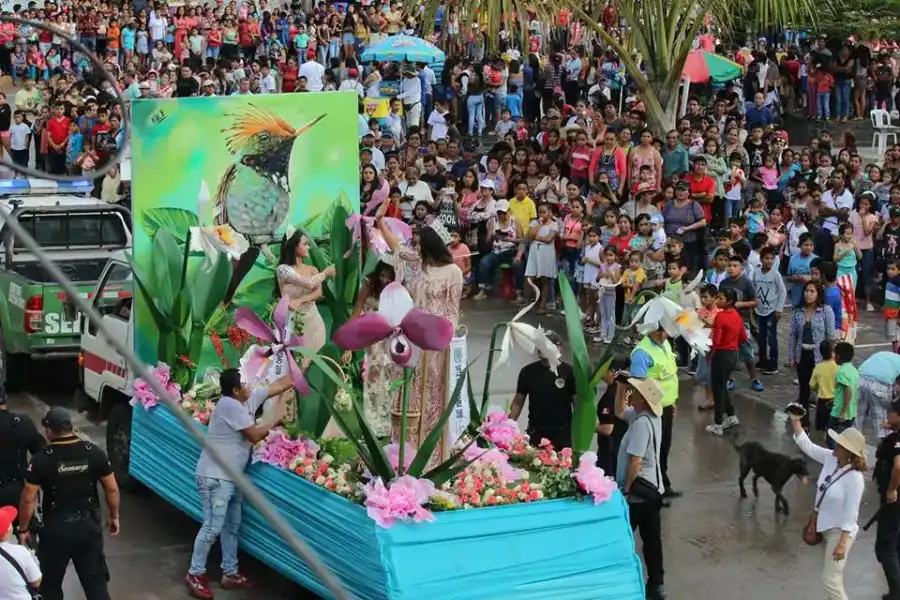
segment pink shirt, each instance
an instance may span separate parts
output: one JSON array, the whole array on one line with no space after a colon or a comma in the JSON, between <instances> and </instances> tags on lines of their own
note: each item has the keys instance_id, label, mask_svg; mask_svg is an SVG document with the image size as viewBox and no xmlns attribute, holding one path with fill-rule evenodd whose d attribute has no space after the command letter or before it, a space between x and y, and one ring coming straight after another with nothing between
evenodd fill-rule
<instances>
[{"instance_id":1,"label":"pink shirt","mask_svg":"<svg viewBox=\"0 0 900 600\"><path fill-rule=\"evenodd\" d=\"M758 169L758 172L761 178L764 189L771 190L777 189L777 184L779 176L778 168L768 168L764 166Z\"/></svg>"},{"instance_id":2,"label":"pink shirt","mask_svg":"<svg viewBox=\"0 0 900 600\"><path fill-rule=\"evenodd\" d=\"M853 236L859 250L866 250L874 248L873 233L866 235L863 230L865 224L870 226L878 221L878 217L873 214L867 214L863 218L855 209L848 214L848 221L853 225Z\"/></svg>"}]
</instances>

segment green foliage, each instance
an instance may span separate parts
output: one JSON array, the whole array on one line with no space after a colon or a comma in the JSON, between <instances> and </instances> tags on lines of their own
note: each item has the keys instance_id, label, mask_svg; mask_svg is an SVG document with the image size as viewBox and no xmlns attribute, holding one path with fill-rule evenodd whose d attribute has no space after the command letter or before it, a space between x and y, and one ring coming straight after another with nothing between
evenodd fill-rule
<instances>
[{"instance_id":1,"label":"green foliage","mask_svg":"<svg viewBox=\"0 0 900 600\"><path fill-rule=\"evenodd\" d=\"M227 257L220 255L210 262L204 258L196 269L191 269L189 245L190 233L186 233L182 248L167 227L159 227L152 239L152 263L147 271L129 255L128 259L138 288L159 332L157 359L167 363L173 368L175 380L185 388L193 383L195 368L200 358L208 324L219 311L231 277L232 267Z\"/></svg>"},{"instance_id":2,"label":"green foliage","mask_svg":"<svg viewBox=\"0 0 900 600\"><path fill-rule=\"evenodd\" d=\"M592 371L581 323L577 300L565 274L560 271L559 278L560 295L564 308L567 334L573 358L573 366L576 385L576 393L572 423L572 451L577 456L589 450L595 433L596 419L595 388L591 386L591 375Z\"/></svg>"},{"instance_id":3,"label":"green foliage","mask_svg":"<svg viewBox=\"0 0 900 600\"><path fill-rule=\"evenodd\" d=\"M355 444L350 440L346 438L327 438L316 440L320 446L322 453L331 455L334 459L335 464L354 464L359 457Z\"/></svg>"},{"instance_id":4,"label":"green foliage","mask_svg":"<svg viewBox=\"0 0 900 600\"><path fill-rule=\"evenodd\" d=\"M189 210L178 208L152 208L142 212L141 226L149 239L153 240L159 230L167 230L177 243L187 243L190 227L199 227L199 217Z\"/></svg>"},{"instance_id":5,"label":"green foliage","mask_svg":"<svg viewBox=\"0 0 900 600\"><path fill-rule=\"evenodd\" d=\"M849 0L835 4L834 11L825 14L818 24L821 30L831 38L844 39L852 35L861 41L880 39L895 39L900 36L900 0Z\"/></svg>"},{"instance_id":6,"label":"green foliage","mask_svg":"<svg viewBox=\"0 0 900 600\"><path fill-rule=\"evenodd\" d=\"M310 393L300 399L298 406L299 414L298 422L303 431L311 432L315 438L321 434L327 425L330 415L330 411L325 405L333 405L335 395L340 386L321 368L320 363L312 362L306 371L305 376L310 385ZM340 361L341 352L333 343L329 342L319 350L318 355L330 358L336 362ZM331 371L330 365L326 365Z\"/></svg>"},{"instance_id":7,"label":"green foliage","mask_svg":"<svg viewBox=\"0 0 900 600\"><path fill-rule=\"evenodd\" d=\"M271 273L267 273L252 280L242 282L235 294L232 303L235 307L247 307L255 310L259 307L273 302L275 290L274 275Z\"/></svg>"},{"instance_id":8,"label":"green foliage","mask_svg":"<svg viewBox=\"0 0 900 600\"><path fill-rule=\"evenodd\" d=\"M461 372L457 380L452 394L444 410L432 429L421 444L408 470L408 474L414 477L420 477L437 446L443 436L445 425L460 399L464 383L468 378L468 372L473 363L469 363ZM405 420L406 414L401 417Z\"/></svg>"}]
</instances>

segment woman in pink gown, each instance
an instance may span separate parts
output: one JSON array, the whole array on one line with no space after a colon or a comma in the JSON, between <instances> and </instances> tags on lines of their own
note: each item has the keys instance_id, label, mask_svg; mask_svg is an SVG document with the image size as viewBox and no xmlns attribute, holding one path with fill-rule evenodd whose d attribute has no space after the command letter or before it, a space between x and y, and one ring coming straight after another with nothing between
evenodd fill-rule
<instances>
[{"instance_id":1,"label":"woman in pink gown","mask_svg":"<svg viewBox=\"0 0 900 600\"><path fill-rule=\"evenodd\" d=\"M173 22L175 27L174 36L173 55L175 60L180 64L182 61L182 53L183 47L187 42L187 38L190 22L188 18L185 14L185 10L183 6L178 6Z\"/></svg>"},{"instance_id":2,"label":"woman in pink gown","mask_svg":"<svg viewBox=\"0 0 900 600\"><path fill-rule=\"evenodd\" d=\"M418 248L414 250L404 247L383 221L385 202L376 217L376 223L395 257L399 258L397 268L405 269L404 284L410 293L416 307L429 313L445 317L450 320L455 329L458 323L460 301L463 287L463 275L453 258L447 246L449 239L445 240L430 227L420 227ZM421 351L412 384L407 413L406 440L417 449L432 430L445 408L451 392L449 388L449 348L439 352ZM398 394L392 413L391 441L398 442L400 435L402 394ZM448 457L449 442L445 434L430 461L430 465L437 465Z\"/></svg>"}]
</instances>

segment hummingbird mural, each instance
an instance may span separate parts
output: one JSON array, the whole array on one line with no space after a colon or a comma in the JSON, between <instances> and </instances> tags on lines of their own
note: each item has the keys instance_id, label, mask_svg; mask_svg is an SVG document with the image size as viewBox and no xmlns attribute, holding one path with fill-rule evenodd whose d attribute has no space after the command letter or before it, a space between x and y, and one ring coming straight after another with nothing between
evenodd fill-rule
<instances>
[{"instance_id":1,"label":"hummingbird mural","mask_svg":"<svg viewBox=\"0 0 900 600\"><path fill-rule=\"evenodd\" d=\"M224 299L225 305L230 302L240 283L252 267L261 252L274 262L275 258L268 246L290 212L291 199L289 177L289 165L295 140L325 118L325 113L296 129L279 117L253 104L249 104L246 109L231 115L234 124L225 129L227 150L236 158L222 176L214 194L214 225L230 225L233 230L245 236L251 244L234 266L233 276Z\"/></svg>"}]
</instances>

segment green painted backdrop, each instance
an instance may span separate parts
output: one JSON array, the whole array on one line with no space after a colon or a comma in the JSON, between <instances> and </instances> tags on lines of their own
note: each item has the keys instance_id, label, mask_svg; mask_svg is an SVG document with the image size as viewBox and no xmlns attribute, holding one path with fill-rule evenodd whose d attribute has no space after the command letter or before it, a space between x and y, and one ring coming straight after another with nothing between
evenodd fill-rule
<instances>
[{"instance_id":1,"label":"green painted backdrop","mask_svg":"<svg viewBox=\"0 0 900 600\"><path fill-rule=\"evenodd\" d=\"M160 228L168 229L179 242L187 223L176 219L159 219L160 208L174 209L188 220L196 219L201 227L212 225L216 190L225 170L237 160L228 150L224 130L233 124L232 114L252 105L282 119L296 129L322 115L324 119L296 139L291 155L289 180L292 200L289 215L278 233L282 233L289 223L295 226L305 224L312 235L326 235L330 228L330 213L338 203L355 212L359 207L357 117L358 97L354 92L318 93L149 100L133 102L132 141L132 185L134 228L134 259L145 273L150 273L160 257L154 254L153 237ZM274 266L261 254L250 272L243 280L225 317L215 317L209 331L218 333L232 364L239 353L227 343L229 316L237 306L248 306L263 315L273 301ZM135 347L142 360L153 365L158 359L158 328L142 294L135 294ZM207 366L222 368L211 337L206 336L197 369L198 374ZM189 270L193 278L203 260L203 254L191 255ZM277 257L278 243L270 247Z\"/></svg>"}]
</instances>

